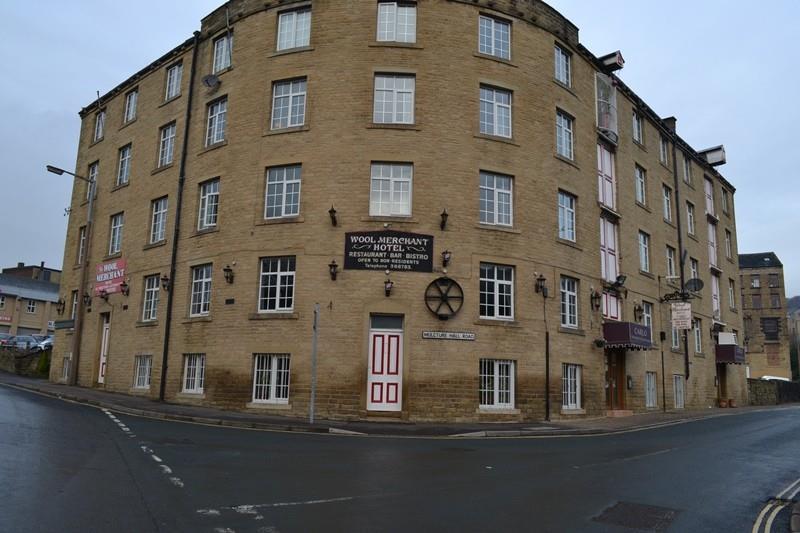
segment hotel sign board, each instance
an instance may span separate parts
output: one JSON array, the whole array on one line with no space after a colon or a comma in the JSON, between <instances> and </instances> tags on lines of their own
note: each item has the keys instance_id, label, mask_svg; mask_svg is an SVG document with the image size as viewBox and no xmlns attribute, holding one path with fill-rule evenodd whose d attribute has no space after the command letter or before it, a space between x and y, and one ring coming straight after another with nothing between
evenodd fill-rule
<instances>
[{"instance_id":1,"label":"hotel sign board","mask_svg":"<svg viewBox=\"0 0 800 533\"><path fill-rule=\"evenodd\" d=\"M671 311L672 327L677 330L687 330L692 329L692 319L691 304L688 302L673 302L671 305Z\"/></svg>"},{"instance_id":2,"label":"hotel sign board","mask_svg":"<svg viewBox=\"0 0 800 533\"><path fill-rule=\"evenodd\" d=\"M364 270L379 270L423 272L432 272L433 237L429 235L392 231L355 232L345 233L345 269Z\"/></svg>"},{"instance_id":3,"label":"hotel sign board","mask_svg":"<svg viewBox=\"0 0 800 533\"><path fill-rule=\"evenodd\" d=\"M110 294L122 291L120 287L126 277L127 263L126 259L116 259L116 260L105 262L97 265L94 289L94 295L98 296L102 293Z\"/></svg>"}]
</instances>

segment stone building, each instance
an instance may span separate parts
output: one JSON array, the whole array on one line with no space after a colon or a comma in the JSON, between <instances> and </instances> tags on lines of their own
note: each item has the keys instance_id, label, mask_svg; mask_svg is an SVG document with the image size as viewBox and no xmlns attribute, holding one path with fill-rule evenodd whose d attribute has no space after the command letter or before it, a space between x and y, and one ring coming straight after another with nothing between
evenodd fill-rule
<instances>
[{"instance_id":1,"label":"stone building","mask_svg":"<svg viewBox=\"0 0 800 533\"><path fill-rule=\"evenodd\" d=\"M53 334L59 306L59 282L62 271L46 267L43 262L39 265L27 265L19 262L16 267L4 268L0 274L0 333L8 333L12 335Z\"/></svg>"},{"instance_id":2,"label":"stone building","mask_svg":"<svg viewBox=\"0 0 800 533\"><path fill-rule=\"evenodd\" d=\"M791 379L790 348L790 339L788 323L783 270L783 265L773 251L763 253L740 254L738 258L741 271L741 279L740 283L744 313L745 335L745 344L747 348L747 359L751 378L759 378L763 376L773 376Z\"/></svg>"},{"instance_id":3,"label":"stone building","mask_svg":"<svg viewBox=\"0 0 800 533\"><path fill-rule=\"evenodd\" d=\"M314 376L317 414L328 418L400 418L410 420L525 420L714 405L719 397L746 401L742 348L729 344L717 363L718 334L742 329L733 286L738 276L733 186L718 171L725 149L695 150L676 134L674 118L662 119L615 74L625 64L619 52L598 57L580 44L576 27L543 2L430 0L422 2L263 2L232 0L203 19L195 35L83 109L76 173L98 185L76 181L65 249L65 297L77 301L76 321L60 331L50 379L175 401L298 416L308 414ZM690 330L671 330L669 298L691 297ZM706 289L689 294L680 283L693 277L705 281Z\"/></svg>"}]
</instances>

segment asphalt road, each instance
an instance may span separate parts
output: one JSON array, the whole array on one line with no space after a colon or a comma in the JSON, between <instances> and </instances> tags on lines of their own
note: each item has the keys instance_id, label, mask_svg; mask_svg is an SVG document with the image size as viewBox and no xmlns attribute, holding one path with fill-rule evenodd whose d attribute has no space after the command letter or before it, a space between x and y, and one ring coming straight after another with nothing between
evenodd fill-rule
<instances>
[{"instance_id":1,"label":"asphalt road","mask_svg":"<svg viewBox=\"0 0 800 533\"><path fill-rule=\"evenodd\" d=\"M124 416L0 386L0 531L107 531L120 532L175 531L239 532L346 531L633 531L621 523L642 530L688 532L749 532L767 502L800 477L800 408L772 410L709 419L652 430L593 437L486 439L405 439L266 432L195 425ZM788 531L788 507L775 516L771 531Z\"/></svg>"}]
</instances>

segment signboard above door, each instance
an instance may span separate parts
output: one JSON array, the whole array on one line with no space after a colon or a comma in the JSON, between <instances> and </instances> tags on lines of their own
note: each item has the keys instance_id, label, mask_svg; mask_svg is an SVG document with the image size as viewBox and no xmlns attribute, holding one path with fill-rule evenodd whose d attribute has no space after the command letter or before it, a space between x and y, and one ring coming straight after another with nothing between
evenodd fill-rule
<instances>
[{"instance_id":1,"label":"signboard above door","mask_svg":"<svg viewBox=\"0 0 800 533\"><path fill-rule=\"evenodd\" d=\"M387 230L385 231L355 232L345 233L345 269L406 271L419 272L432 272L433 237L429 235L417 234Z\"/></svg>"}]
</instances>

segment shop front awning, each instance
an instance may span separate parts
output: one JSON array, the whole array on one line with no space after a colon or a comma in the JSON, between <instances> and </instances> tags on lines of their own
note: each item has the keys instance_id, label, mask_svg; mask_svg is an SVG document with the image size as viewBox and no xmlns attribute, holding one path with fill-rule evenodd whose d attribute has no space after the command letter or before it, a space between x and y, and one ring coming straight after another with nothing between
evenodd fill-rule
<instances>
[{"instance_id":1,"label":"shop front awning","mask_svg":"<svg viewBox=\"0 0 800 533\"><path fill-rule=\"evenodd\" d=\"M715 347L716 363L735 364L745 364L746 361L744 348L733 344L726 345L716 345Z\"/></svg>"},{"instance_id":2,"label":"shop front awning","mask_svg":"<svg viewBox=\"0 0 800 533\"><path fill-rule=\"evenodd\" d=\"M603 331L606 348L622 348L634 350L643 350L652 348L651 333L651 327L637 323L625 322L608 322L603 324Z\"/></svg>"}]
</instances>

